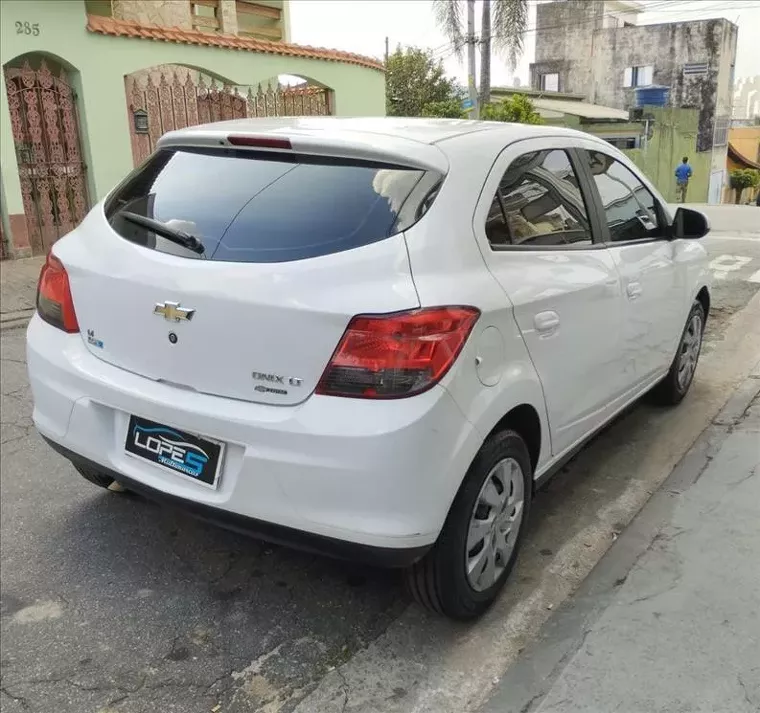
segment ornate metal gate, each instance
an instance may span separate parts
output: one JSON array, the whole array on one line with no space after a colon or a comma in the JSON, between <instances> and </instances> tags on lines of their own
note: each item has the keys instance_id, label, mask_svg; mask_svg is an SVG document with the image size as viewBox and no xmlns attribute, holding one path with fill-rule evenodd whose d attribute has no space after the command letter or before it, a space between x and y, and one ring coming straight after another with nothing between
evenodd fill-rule
<instances>
[{"instance_id":1,"label":"ornate metal gate","mask_svg":"<svg viewBox=\"0 0 760 713\"><path fill-rule=\"evenodd\" d=\"M127 76L126 86L131 122L131 137L134 162L136 166L150 155L160 137L168 131L208 122L247 117L246 101L229 87L219 87L212 81L208 85L201 75L197 81L188 72L182 80L178 72L174 72L171 80L162 72L159 80L149 75L143 83L133 76ZM137 119L142 116L142 126Z\"/></svg>"},{"instance_id":2,"label":"ornate metal gate","mask_svg":"<svg viewBox=\"0 0 760 713\"><path fill-rule=\"evenodd\" d=\"M329 90L314 86L273 89L270 84L265 91L260 84L255 92L249 86L245 94L238 88L219 84L214 79L188 71L174 71L170 68L159 73L149 73L143 77L131 75L126 78L126 90L130 115L130 125L133 157L136 166L150 155L159 139L165 132L194 125L236 118L276 116L319 115L329 114Z\"/></svg>"},{"instance_id":3,"label":"ornate metal gate","mask_svg":"<svg viewBox=\"0 0 760 713\"><path fill-rule=\"evenodd\" d=\"M86 168L82 158L74 93L63 70L58 77L54 76L43 59L38 69L34 70L26 60L21 68L5 68L5 75L12 128L28 234L33 254L42 254L60 237L71 230L84 218L89 206L86 185Z\"/></svg>"}]
</instances>

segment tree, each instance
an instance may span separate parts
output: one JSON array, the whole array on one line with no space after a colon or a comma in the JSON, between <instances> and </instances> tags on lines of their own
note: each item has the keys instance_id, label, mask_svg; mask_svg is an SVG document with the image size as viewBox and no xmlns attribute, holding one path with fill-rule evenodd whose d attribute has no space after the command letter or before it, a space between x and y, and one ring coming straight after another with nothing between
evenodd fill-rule
<instances>
[{"instance_id":1,"label":"tree","mask_svg":"<svg viewBox=\"0 0 760 713\"><path fill-rule=\"evenodd\" d=\"M487 106L490 101L490 85L492 48L506 56L509 68L513 71L523 51L523 38L528 22L528 0L482 0L481 34L480 41L481 48L480 87L479 101L481 106ZM462 6L463 2L474 2L474 0L433 0L435 16L439 26L453 44L456 55L461 59L466 40L464 31Z\"/></svg>"},{"instance_id":2,"label":"tree","mask_svg":"<svg viewBox=\"0 0 760 713\"><path fill-rule=\"evenodd\" d=\"M754 188L760 185L760 171L753 169L736 169L729 172L731 188L736 189L736 204L740 204L742 195L745 188Z\"/></svg>"},{"instance_id":3,"label":"tree","mask_svg":"<svg viewBox=\"0 0 760 713\"><path fill-rule=\"evenodd\" d=\"M444 101L431 102L424 106L420 115L424 117L450 118L455 119L467 119L467 112L462 108L462 100L455 97Z\"/></svg>"},{"instance_id":4,"label":"tree","mask_svg":"<svg viewBox=\"0 0 760 713\"><path fill-rule=\"evenodd\" d=\"M386 111L389 116L421 116L426 106L435 103L448 102L456 96L457 90L454 82L445 76L442 62L434 59L432 51L411 47L403 49L399 46L394 53L389 56L386 66Z\"/></svg>"},{"instance_id":5,"label":"tree","mask_svg":"<svg viewBox=\"0 0 760 713\"><path fill-rule=\"evenodd\" d=\"M543 120L540 115L535 109L533 104L527 96L520 94L515 94L505 98L500 103L490 103L483 106L481 112L481 118L485 120L529 124L542 124Z\"/></svg>"}]
</instances>

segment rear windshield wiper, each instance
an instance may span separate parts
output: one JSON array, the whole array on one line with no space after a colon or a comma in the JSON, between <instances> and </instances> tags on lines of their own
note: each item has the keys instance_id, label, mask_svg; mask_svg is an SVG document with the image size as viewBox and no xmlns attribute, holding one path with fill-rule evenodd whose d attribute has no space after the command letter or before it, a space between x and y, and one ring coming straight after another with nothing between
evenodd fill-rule
<instances>
[{"instance_id":1,"label":"rear windshield wiper","mask_svg":"<svg viewBox=\"0 0 760 713\"><path fill-rule=\"evenodd\" d=\"M117 214L126 220L151 231L161 236L198 254L202 254L206 251L203 243L195 236L173 227L160 221L128 211L119 211Z\"/></svg>"}]
</instances>

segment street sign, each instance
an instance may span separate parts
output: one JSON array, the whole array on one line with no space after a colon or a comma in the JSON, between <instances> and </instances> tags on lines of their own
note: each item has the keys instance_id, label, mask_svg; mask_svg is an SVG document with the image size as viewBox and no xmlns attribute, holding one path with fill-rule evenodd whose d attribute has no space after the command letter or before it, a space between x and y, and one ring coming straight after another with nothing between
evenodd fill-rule
<instances>
[{"instance_id":1,"label":"street sign","mask_svg":"<svg viewBox=\"0 0 760 713\"><path fill-rule=\"evenodd\" d=\"M462 101L461 105L462 109L469 110L467 109L471 109L474 107L474 103L472 99L466 99Z\"/></svg>"}]
</instances>

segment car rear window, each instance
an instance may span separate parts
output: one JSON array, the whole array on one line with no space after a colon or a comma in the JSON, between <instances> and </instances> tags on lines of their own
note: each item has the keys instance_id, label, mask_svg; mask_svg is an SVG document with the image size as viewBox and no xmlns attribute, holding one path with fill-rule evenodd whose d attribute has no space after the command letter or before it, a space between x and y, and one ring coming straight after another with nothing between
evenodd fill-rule
<instances>
[{"instance_id":1,"label":"car rear window","mask_svg":"<svg viewBox=\"0 0 760 713\"><path fill-rule=\"evenodd\" d=\"M429 207L442 176L414 168L342 159L231 149L174 148L159 150L120 185L106 203L106 216L114 230L126 239L157 250L195 258L237 262L284 262L326 255L370 244L388 237L416 222ZM147 217L198 238L203 247L200 255L124 217L124 213Z\"/></svg>"}]
</instances>

